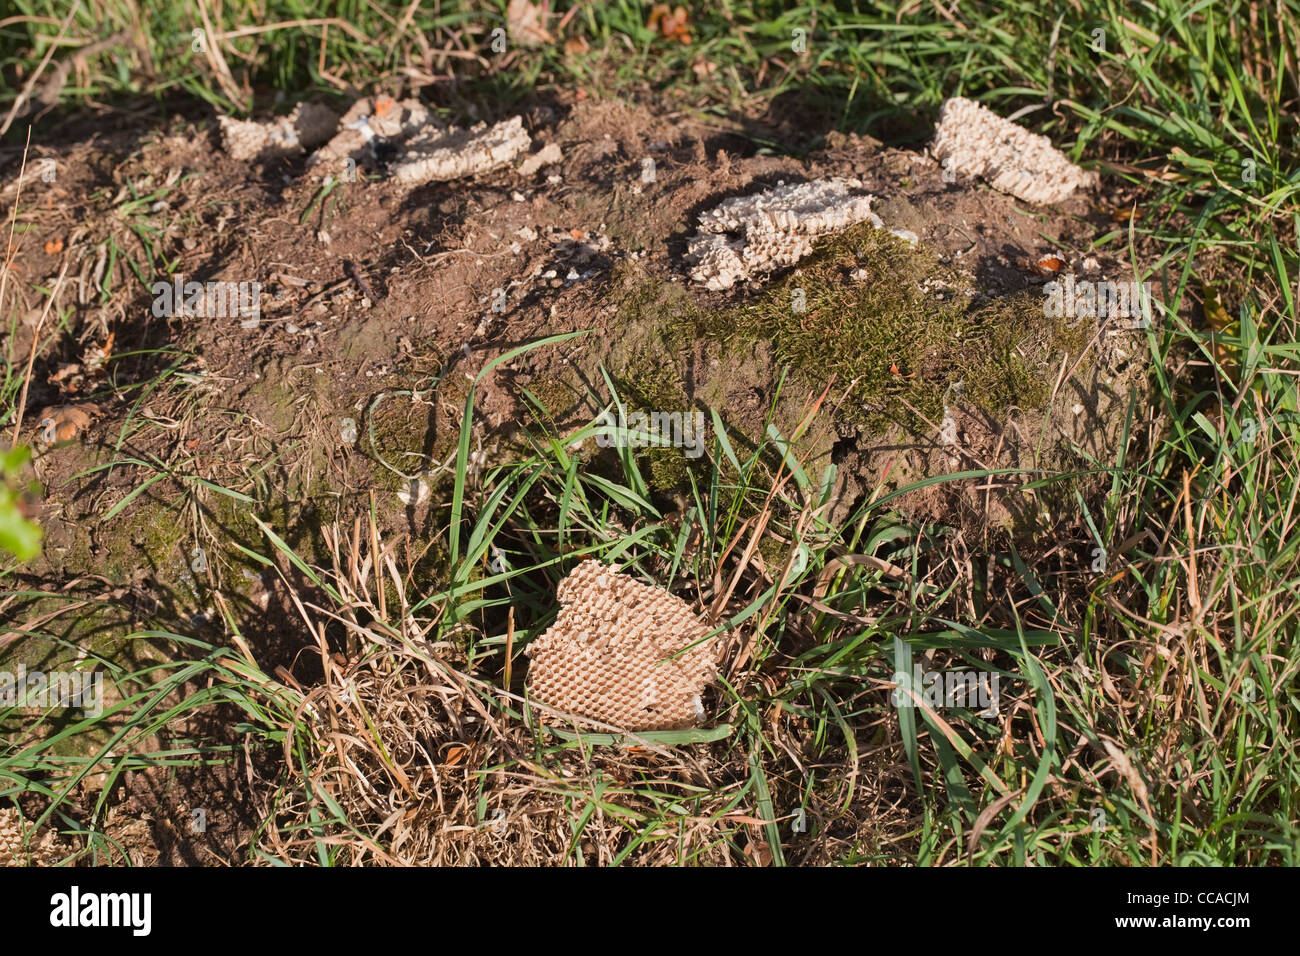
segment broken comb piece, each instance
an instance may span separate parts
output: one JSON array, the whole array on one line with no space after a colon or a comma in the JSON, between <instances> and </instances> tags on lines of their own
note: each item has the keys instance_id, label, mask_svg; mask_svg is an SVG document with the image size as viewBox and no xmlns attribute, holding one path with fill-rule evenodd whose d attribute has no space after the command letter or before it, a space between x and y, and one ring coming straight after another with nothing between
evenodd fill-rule
<instances>
[{"instance_id":1,"label":"broken comb piece","mask_svg":"<svg viewBox=\"0 0 1300 956\"><path fill-rule=\"evenodd\" d=\"M1091 179L1090 175L1069 161L1049 140L997 115L977 102L955 96L943 104L932 144L933 155L952 173L983 178L995 189L1026 201L1040 204L1060 202Z\"/></svg>"},{"instance_id":2,"label":"broken comb piece","mask_svg":"<svg viewBox=\"0 0 1300 956\"><path fill-rule=\"evenodd\" d=\"M698 725L704 718L701 694L717 674L717 639L703 640L710 630L680 597L620 574L595 559L580 563L560 583L556 592L562 606L554 624L525 650L531 662L527 679L528 695L541 703L572 714L634 731L681 729Z\"/></svg>"}]
</instances>

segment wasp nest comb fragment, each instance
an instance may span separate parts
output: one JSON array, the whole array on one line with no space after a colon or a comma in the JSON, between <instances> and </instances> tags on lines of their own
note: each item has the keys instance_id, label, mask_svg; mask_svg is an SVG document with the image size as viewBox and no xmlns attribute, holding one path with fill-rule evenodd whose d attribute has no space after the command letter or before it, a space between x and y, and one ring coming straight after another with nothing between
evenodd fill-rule
<instances>
[{"instance_id":1,"label":"wasp nest comb fragment","mask_svg":"<svg viewBox=\"0 0 1300 956\"><path fill-rule=\"evenodd\" d=\"M310 148L330 138L337 121L337 115L326 106L310 103L299 103L289 116L276 118L267 122L246 121L223 115L219 119L224 149L236 160L246 161L262 157L286 156L304 148Z\"/></svg>"},{"instance_id":2,"label":"wasp nest comb fragment","mask_svg":"<svg viewBox=\"0 0 1300 956\"><path fill-rule=\"evenodd\" d=\"M377 156L377 146L381 143L400 143L428 127L440 128L435 119L418 100L409 98L401 101L383 95L357 100L337 123L327 143L310 156L308 167L323 167L327 172L337 175L349 173L348 160L355 164Z\"/></svg>"},{"instance_id":3,"label":"wasp nest comb fragment","mask_svg":"<svg viewBox=\"0 0 1300 956\"><path fill-rule=\"evenodd\" d=\"M23 847L23 828L17 809L11 808L0 808L0 867L25 866L29 861L37 866L54 866L73 852L72 848L62 843L55 832L47 829L38 834L32 834L27 848Z\"/></svg>"},{"instance_id":4,"label":"wasp nest comb fragment","mask_svg":"<svg viewBox=\"0 0 1300 956\"><path fill-rule=\"evenodd\" d=\"M1026 201L1040 204L1058 202L1089 181L1088 174L1073 164L1044 136L1035 134L968 99L957 97L946 101L941 110L932 145L934 156L955 173L983 178L995 189Z\"/></svg>"},{"instance_id":5,"label":"wasp nest comb fragment","mask_svg":"<svg viewBox=\"0 0 1300 956\"><path fill-rule=\"evenodd\" d=\"M386 95L357 100L341 119L326 108L302 103L291 115L263 123L245 121L224 116L219 119L225 148L234 158L244 160L282 156L321 144L308 160L307 167L352 180L358 163L373 162L382 167L391 156L391 177L409 186L434 181L450 181L506 166L530 149L532 142L519 116L491 125L480 123L467 130L441 124L417 99L396 101ZM559 157L554 149L537 156L538 164L558 162Z\"/></svg>"},{"instance_id":6,"label":"wasp nest comb fragment","mask_svg":"<svg viewBox=\"0 0 1300 956\"><path fill-rule=\"evenodd\" d=\"M872 196L859 192L863 184L853 179L829 179L798 184L780 185L753 195L728 199L699 217L697 234L688 241L688 260L694 263L691 278L713 290L726 290L739 281L790 266L811 252L813 240L869 218L878 227L883 224L871 210Z\"/></svg>"},{"instance_id":7,"label":"wasp nest comb fragment","mask_svg":"<svg viewBox=\"0 0 1300 956\"><path fill-rule=\"evenodd\" d=\"M408 141L405 155L393 166L393 176L397 181L411 185L433 181L449 181L492 170L509 163L531 147L531 138L523 128L521 117L516 116L489 127L481 123L467 130L449 129L445 131L422 130Z\"/></svg>"},{"instance_id":8,"label":"wasp nest comb fragment","mask_svg":"<svg viewBox=\"0 0 1300 956\"><path fill-rule=\"evenodd\" d=\"M529 696L553 708L634 731L680 729L697 725L703 720L702 691L717 675L717 639L703 640L710 630L680 598L621 574L593 559L582 562L561 581L556 592L562 606L555 623L526 649L531 662L527 679Z\"/></svg>"}]
</instances>

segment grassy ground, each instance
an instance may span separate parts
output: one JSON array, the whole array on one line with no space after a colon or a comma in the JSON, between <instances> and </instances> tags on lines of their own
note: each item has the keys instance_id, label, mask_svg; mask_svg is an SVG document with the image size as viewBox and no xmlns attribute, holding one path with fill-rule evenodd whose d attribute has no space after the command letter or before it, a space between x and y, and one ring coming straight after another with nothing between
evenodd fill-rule
<instances>
[{"instance_id":1,"label":"grassy ground","mask_svg":"<svg viewBox=\"0 0 1300 956\"><path fill-rule=\"evenodd\" d=\"M131 768L228 758L195 740L150 747L158 729L221 703L235 708L252 745L284 750L285 766L271 776L251 859L328 862L465 859L573 861L594 845L586 862L710 862L738 853L755 862L1300 864L1298 565L1297 272L1300 4L1075 3L1045 17L1040 4L714 4L692 14L688 44L655 36L644 5L620 1L559 8L550 44L490 48L505 11L456 4L338 3L324 13L300 2L167 4L18 2L19 15L0 19L1 113L15 108L8 141L24 133L54 64L123 29L120 45L76 59L49 105L135 107L173 96L237 112L308 94L409 84L450 110L498 113L539 87L577 85L595 95L644 97L721 121L795 97L822 125L918 146L945 96L968 94L1040 131L1136 198L1098 245L1109 251L1151 247L1172 294L1170 317L1148 334L1157 417L1139 413L1118 460L1094 462L1109 490L1077 505L1088 548L1016 543L976 551L945 527L909 525L880 497L831 527L819 479L785 456L782 436L750 455L719 443L681 508L669 514L651 504L642 458L625 454L617 476L586 474L557 437L540 432L519 462L476 473L467 414L445 519L446 580L424 592L372 527L334 527L335 567L310 567L269 529L262 558L287 557L312 584L315 604L300 604L305 629L341 619L360 650L353 666L305 689L261 670L232 624L218 647L178 633L147 635L172 647L174 662L112 675L124 692L89 758L65 746L95 722L13 737L0 752L0 796L36 792L51 798L43 817L86 836L91 856L114 854L99 817L70 814L58 799L92 773L104 795ZM519 645L548 622L560 566L583 552L619 561L661 584L712 580L727 623L750 644L746 666L727 676L723 727L641 744L655 756L611 749L603 739L542 740L529 734L510 677ZM393 823L360 785L340 792L327 782L352 773L386 794L405 790L427 740L444 739L441 767L464 765L480 789L457 791L469 815L491 822L486 780L516 795L511 848L450 850L423 835L419 824L457 810L424 793L410 795L410 813ZM966 666L1003 675L1002 716L888 706L890 686L925 652L931 667ZM460 753L446 729L472 698L491 742ZM13 427L26 356L5 369L1 426ZM1174 319L1185 297L1204 305L1205 324L1192 329ZM563 810L547 831L536 811L538 793ZM329 744L329 725L354 741L347 760ZM172 691L188 680L209 688L178 703ZM419 709L394 689L432 687ZM811 838L801 844L789 827L803 809ZM707 744L715 763L692 766Z\"/></svg>"}]
</instances>

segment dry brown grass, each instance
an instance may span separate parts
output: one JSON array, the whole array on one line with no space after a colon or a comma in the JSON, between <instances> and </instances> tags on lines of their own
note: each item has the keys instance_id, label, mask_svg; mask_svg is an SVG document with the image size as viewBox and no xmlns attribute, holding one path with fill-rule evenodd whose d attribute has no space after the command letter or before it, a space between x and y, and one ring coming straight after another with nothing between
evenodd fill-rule
<instances>
[{"instance_id":1,"label":"dry brown grass","mask_svg":"<svg viewBox=\"0 0 1300 956\"><path fill-rule=\"evenodd\" d=\"M812 749L799 732L808 726L776 703L760 716L773 747L756 751L738 731L714 741L681 744L653 734L636 735L529 701L507 689L483 658L471 663L460 641L432 641L443 607L413 613L396 557L400 545L358 521L348 533L336 528L328 535L336 560L325 580L343 600L331 608L293 596L307 632L320 636L314 650L325 678L302 693L293 724L285 723L284 761L276 778L258 781L267 827L257 841L256 854L292 864L317 863L323 850L339 865L711 864L766 864L772 861L763 826L776 823L794 861L825 864L866 848L885 853L915 823L903 778L907 771L888 720L871 717L860 730L881 743L858 754L846 746ZM793 813L767 817L755 809L754 759L779 805L796 804L812 773L820 783L808 807L806 832L792 832ZM733 643L730 659L733 683L772 687L783 678L761 672L752 655L742 664ZM324 641L326 619L345 626L350 644L365 649L349 660ZM743 720L745 714L714 690L709 701L721 720ZM741 594L764 579L729 582ZM883 682L872 694L888 693Z\"/></svg>"}]
</instances>

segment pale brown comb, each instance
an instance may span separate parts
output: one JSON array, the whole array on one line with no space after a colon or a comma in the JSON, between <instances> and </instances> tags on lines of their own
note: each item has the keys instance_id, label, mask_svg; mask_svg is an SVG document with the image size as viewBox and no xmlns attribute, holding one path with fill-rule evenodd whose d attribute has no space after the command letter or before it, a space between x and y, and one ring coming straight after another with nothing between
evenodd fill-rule
<instances>
[{"instance_id":1,"label":"pale brown comb","mask_svg":"<svg viewBox=\"0 0 1300 956\"><path fill-rule=\"evenodd\" d=\"M717 638L703 640L710 630L684 601L659 588L643 584L595 560L584 560L560 582L556 594L562 606L554 624L525 650L530 662L526 687L531 698L562 711L634 731L681 729L698 725L704 718L701 694L717 674Z\"/></svg>"}]
</instances>

